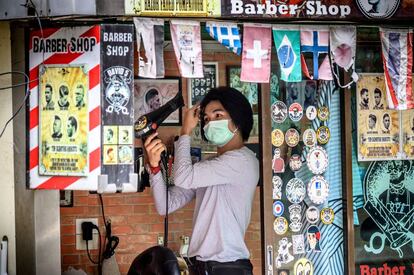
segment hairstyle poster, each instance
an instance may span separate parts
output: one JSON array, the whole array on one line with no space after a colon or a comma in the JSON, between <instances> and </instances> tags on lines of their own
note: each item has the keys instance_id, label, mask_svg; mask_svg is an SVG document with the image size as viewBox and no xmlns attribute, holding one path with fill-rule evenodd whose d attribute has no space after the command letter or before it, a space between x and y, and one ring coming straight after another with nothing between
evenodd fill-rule
<instances>
[{"instance_id":1,"label":"hairstyle poster","mask_svg":"<svg viewBox=\"0 0 414 275\"><path fill-rule=\"evenodd\" d=\"M400 113L396 110L390 110L387 103L385 83L383 74L361 74L357 86L357 116L358 125L357 129L358 133L358 161L390 160L400 158Z\"/></svg>"},{"instance_id":2,"label":"hairstyle poster","mask_svg":"<svg viewBox=\"0 0 414 275\"><path fill-rule=\"evenodd\" d=\"M141 116L156 110L165 104L175 96L176 96L180 89L180 82L178 78L173 79L135 79L134 92L134 108L135 120ZM179 124L180 120L180 113L178 109L165 120L163 124Z\"/></svg>"},{"instance_id":3,"label":"hairstyle poster","mask_svg":"<svg viewBox=\"0 0 414 275\"><path fill-rule=\"evenodd\" d=\"M45 175L78 176L86 176L88 172L88 123L89 119L88 104L88 75L84 66L43 66L40 68L39 119L40 123L39 132L39 137L40 141L39 148L39 175Z\"/></svg>"}]
</instances>

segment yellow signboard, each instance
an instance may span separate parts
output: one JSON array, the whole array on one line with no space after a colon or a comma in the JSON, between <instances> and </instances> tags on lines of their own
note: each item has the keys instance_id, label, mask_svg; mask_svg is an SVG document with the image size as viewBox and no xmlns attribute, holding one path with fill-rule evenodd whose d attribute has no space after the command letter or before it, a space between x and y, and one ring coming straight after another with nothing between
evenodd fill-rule
<instances>
[{"instance_id":1,"label":"yellow signboard","mask_svg":"<svg viewBox=\"0 0 414 275\"><path fill-rule=\"evenodd\" d=\"M52 66L43 66L40 68L39 105L39 175L86 176L88 172L88 132L89 122L88 101L88 74L83 66L56 65Z\"/></svg>"}]
</instances>

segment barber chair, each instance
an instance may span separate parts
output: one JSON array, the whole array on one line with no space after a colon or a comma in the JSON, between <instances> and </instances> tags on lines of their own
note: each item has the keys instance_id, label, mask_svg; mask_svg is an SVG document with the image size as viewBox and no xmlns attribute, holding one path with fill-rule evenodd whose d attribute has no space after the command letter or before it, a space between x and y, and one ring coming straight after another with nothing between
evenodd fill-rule
<instances>
[{"instance_id":1,"label":"barber chair","mask_svg":"<svg viewBox=\"0 0 414 275\"><path fill-rule=\"evenodd\" d=\"M144 251L136 257L132 263L128 272L128 275L180 275L180 271L178 262L176 257L172 251L168 248L160 246L154 246Z\"/></svg>"}]
</instances>

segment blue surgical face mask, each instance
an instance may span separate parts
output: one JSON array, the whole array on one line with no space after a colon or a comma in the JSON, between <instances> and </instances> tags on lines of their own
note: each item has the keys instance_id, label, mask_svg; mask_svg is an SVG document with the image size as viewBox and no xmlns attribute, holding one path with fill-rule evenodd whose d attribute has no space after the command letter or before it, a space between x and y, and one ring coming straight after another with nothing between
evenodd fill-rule
<instances>
[{"instance_id":1,"label":"blue surgical face mask","mask_svg":"<svg viewBox=\"0 0 414 275\"><path fill-rule=\"evenodd\" d=\"M229 128L229 124L230 120L226 119L222 120L215 120L211 121L206 125L205 125L203 129L206 137L208 141L215 145L219 146L217 147L222 147L228 143L233 137L237 129L232 132Z\"/></svg>"}]
</instances>

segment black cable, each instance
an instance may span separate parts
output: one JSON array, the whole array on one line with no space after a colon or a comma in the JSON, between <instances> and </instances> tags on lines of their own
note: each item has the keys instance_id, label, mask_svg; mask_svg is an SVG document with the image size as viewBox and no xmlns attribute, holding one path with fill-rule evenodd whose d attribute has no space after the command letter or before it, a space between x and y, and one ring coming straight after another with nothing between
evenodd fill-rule
<instances>
[{"instance_id":1,"label":"black cable","mask_svg":"<svg viewBox=\"0 0 414 275\"><path fill-rule=\"evenodd\" d=\"M101 275L102 275L102 270L101 253L101 234L98 226L94 226L93 228L94 228L98 231L99 239L99 243L98 258L98 262L93 261L93 260L89 252L88 241L87 239L86 241L86 246L87 254L89 259L93 264L97 264L98 266L98 274Z\"/></svg>"},{"instance_id":2,"label":"black cable","mask_svg":"<svg viewBox=\"0 0 414 275\"><path fill-rule=\"evenodd\" d=\"M164 247L168 247L168 205L169 197L168 193L169 189L169 174L168 167L167 154L164 150L161 154L161 163L163 167L164 173L164 178L166 185L166 211L164 219Z\"/></svg>"},{"instance_id":3,"label":"black cable","mask_svg":"<svg viewBox=\"0 0 414 275\"><path fill-rule=\"evenodd\" d=\"M9 120L6 122L0 134L0 138L2 137L8 125L17 115L21 110L25 103L30 93L29 89L27 86L26 93L24 99L21 103L19 107ZM12 72L1 73L0 76L8 74L20 74L24 76L28 81L29 77L26 73L18 71L10 71Z\"/></svg>"},{"instance_id":4,"label":"black cable","mask_svg":"<svg viewBox=\"0 0 414 275\"><path fill-rule=\"evenodd\" d=\"M111 222L109 220L107 221L105 216L102 195L98 194L101 206L102 215L105 227L106 232L105 236L104 245L105 249L102 253L102 263L104 259L109 259L115 252L115 248L118 246L119 242L119 238L116 236L112 236L111 226Z\"/></svg>"}]
</instances>

